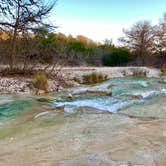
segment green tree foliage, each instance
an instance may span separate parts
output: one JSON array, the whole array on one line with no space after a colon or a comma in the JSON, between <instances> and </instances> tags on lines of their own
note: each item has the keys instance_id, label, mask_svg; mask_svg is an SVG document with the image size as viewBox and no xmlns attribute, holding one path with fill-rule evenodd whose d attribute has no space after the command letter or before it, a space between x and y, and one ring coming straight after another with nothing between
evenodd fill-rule
<instances>
[{"instance_id":1,"label":"green tree foliage","mask_svg":"<svg viewBox=\"0 0 166 166\"><path fill-rule=\"evenodd\" d=\"M54 59L56 52L56 47L55 49L56 42L56 38L54 33L49 33L48 29L46 28L48 27L41 27L35 34L35 36L34 41L36 42L36 46L35 47L37 48L35 48L38 59L39 62L42 63L52 63Z\"/></svg>"},{"instance_id":2,"label":"green tree foliage","mask_svg":"<svg viewBox=\"0 0 166 166\"><path fill-rule=\"evenodd\" d=\"M84 36L83 36L80 35L75 38L74 38L70 36L69 36L67 41L68 41L67 47L68 53L71 59L75 61L78 61L78 63L83 62L87 62L91 57L91 56L95 54L95 50L97 47L97 43L93 42L91 39L87 38Z\"/></svg>"},{"instance_id":3,"label":"green tree foliage","mask_svg":"<svg viewBox=\"0 0 166 166\"><path fill-rule=\"evenodd\" d=\"M114 48L111 54L108 54L104 55L102 60L104 65L109 66L119 66L127 64L131 59L132 58L131 53L127 50L123 48Z\"/></svg>"}]
</instances>

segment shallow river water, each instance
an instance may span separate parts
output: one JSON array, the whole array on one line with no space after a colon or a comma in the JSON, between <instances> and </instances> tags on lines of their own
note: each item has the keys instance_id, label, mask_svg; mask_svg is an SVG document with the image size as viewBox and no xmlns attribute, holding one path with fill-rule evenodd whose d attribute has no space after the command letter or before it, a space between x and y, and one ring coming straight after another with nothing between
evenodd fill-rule
<instances>
[{"instance_id":1,"label":"shallow river water","mask_svg":"<svg viewBox=\"0 0 166 166\"><path fill-rule=\"evenodd\" d=\"M115 78L98 85L92 86L85 86L69 89L63 92L51 94L47 96L40 98L36 96L16 95L0 95L0 166L140 166L166 166L166 84L160 82L160 79L154 78ZM112 91L112 95L84 95L84 93L78 93L87 89L96 90ZM77 92L77 96L71 97L71 96Z\"/></svg>"}]
</instances>

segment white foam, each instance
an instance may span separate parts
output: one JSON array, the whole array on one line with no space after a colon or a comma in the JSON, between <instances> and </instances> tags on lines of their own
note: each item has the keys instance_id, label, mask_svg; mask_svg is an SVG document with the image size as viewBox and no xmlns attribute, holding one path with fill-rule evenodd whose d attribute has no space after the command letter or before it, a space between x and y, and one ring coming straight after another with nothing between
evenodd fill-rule
<instances>
[{"instance_id":1,"label":"white foam","mask_svg":"<svg viewBox=\"0 0 166 166\"><path fill-rule=\"evenodd\" d=\"M74 106L68 105L64 107L64 112L69 113L76 113L77 111L77 110Z\"/></svg>"},{"instance_id":2,"label":"white foam","mask_svg":"<svg viewBox=\"0 0 166 166\"><path fill-rule=\"evenodd\" d=\"M34 117L35 119L45 115L49 113L48 111L44 112L38 114Z\"/></svg>"},{"instance_id":3,"label":"white foam","mask_svg":"<svg viewBox=\"0 0 166 166\"><path fill-rule=\"evenodd\" d=\"M141 98L145 98L143 99L154 96L161 94L166 94L166 89L162 88L164 89L155 90L143 92L134 93L134 95L139 95L143 97Z\"/></svg>"},{"instance_id":4,"label":"white foam","mask_svg":"<svg viewBox=\"0 0 166 166\"><path fill-rule=\"evenodd\" d=\"M143 87L145 88L148 87L148 83L144 81L138 81L137 83Z\"/></svg>"}]
</instances>

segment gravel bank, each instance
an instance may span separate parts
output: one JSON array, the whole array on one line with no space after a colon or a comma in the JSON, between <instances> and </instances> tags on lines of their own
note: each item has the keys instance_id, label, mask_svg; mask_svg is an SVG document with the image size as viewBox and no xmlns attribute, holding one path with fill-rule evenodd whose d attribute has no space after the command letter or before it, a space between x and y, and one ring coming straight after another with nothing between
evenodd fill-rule
<instances>
[{"instance_id":1,"label":"gravel bank","mask_svg":"<svg viewBox=\"0 0 166 166\"><path fill-rule=\"evenodd\" d=\"M66 68L62 68L61 72L60 77L63 77L66 82L71 86L79 85L73 81L74 76L75 77L79 77L80 78L85 74L87 74L93 72L97 72L102 73L108 75L108 77L109 79L117 77L124 77L131 76L136 72L144 72L144 70L147 74L147 77L159 77L161 73L160 74L160 70L154 68L142 67L64 67ZM35 90L32 85L32 80L31 78L15 77L14 78L0 77L0 93L23 93L30 94L35 92ZM57 91L62 90L65 88L62 83L57 81L56 79L51 79L53 80L49 80L49 92Z\"/></svg>"}]
</instances>

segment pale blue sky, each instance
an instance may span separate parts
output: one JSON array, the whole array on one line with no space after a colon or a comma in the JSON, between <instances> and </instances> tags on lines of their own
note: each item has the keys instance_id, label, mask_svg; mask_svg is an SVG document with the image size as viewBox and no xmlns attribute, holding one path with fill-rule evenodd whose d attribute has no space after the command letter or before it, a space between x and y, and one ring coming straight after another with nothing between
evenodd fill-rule
<instances>
[{"instance_id":1,"label":"pale blue sky","mask_svg":"<svg viewBox=\"0 0 166 166\"><path fill-rule=\"evenodd\" d=\"M162 18L164 12L166 12L166 0L58 0L55 10L55 14L52 19L55 24L60 27L56 30L66 34L71 34L74 36L81 34L93 39L97 41L102 41L106 38L113 38L113 40L116 44L116 39L122 35L122 28L129 28L133 24L138 21L143 20L151 20L154 24L158 22L159 18Z\"/></svg>"}]
</instances>

